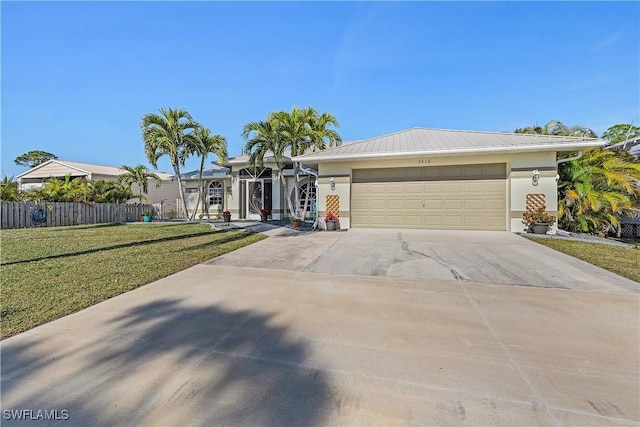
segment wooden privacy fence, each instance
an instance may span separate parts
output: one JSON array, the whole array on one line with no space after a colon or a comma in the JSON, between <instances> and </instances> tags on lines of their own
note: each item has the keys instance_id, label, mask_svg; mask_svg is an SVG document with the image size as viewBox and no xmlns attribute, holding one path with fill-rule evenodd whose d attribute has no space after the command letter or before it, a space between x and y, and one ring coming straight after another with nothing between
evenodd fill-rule
<instances>
[{"instance_id":1,"label":"wooden privacy fence","mask_svg":"<svg viewBox=\"0 0 640 427\"><path fill-rule=\"evenodd\" d=\"M157 217L154 207L149 204L120 204L98 203L89 204L79 203L49 202L1 202L0 207L0 221L2 229L63 226L117 222L138 221L146 209Z\"/></svg>"}]
</instances>

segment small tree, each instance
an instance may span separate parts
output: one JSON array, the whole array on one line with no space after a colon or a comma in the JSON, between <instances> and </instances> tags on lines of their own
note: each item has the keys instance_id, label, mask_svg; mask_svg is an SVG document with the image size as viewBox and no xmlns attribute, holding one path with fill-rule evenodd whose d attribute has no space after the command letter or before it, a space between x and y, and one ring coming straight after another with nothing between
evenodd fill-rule
<instances>
[{"instance_id":1,"label":"small tree","mask_svg":"<svg viewBox=\"0 0 640 427\"><path fill-rule=\"evenodd\" d=\"M18 182L14 180L14 177L7 177L5 176L0 183L0 201L4 201L8 202L20 200L20 193L18 187Z\"/></svg>"},{"instance_id":2,"label":"small tree","mask_svg":"<svg viewBox=\"0 0 640 427\"><path fill-rule=\"evenodd\" d=\"M132 184L136 184L138 188L138 193L136 196L140 202L147 199L145 195L148 194L148 186L150 178L155 182L156 188L160 187L162 180L158 175L152 172L144 165L139 164L134 167L123 165L120 168L126 171L118 177L119 182L131 188Z\"/></svg>"},{"instance_id":3,"label":"small tree","mask_svg":"<svg viewBox=\"0 0 640 427\"><path fill-rule=\"evenodd\" d=\"M33 150L19 156L14 160L15 164L21 166L25 166L29 168L32 168L45 162L52 159L57 159L58 157L51 153L39 150Z\"/></svg>"},{"instance_id":4,"label":"small tree","mask_svg":"<svg viewBox=\"0 0 640 427\"><path fill-rule=\"evenodd\" d=\"M619 143L635 137L640 136L640 127L632 124L617 124L610 127L602 134L602 138L606 140L609 145Z\"/></svg>"}]
</instances>

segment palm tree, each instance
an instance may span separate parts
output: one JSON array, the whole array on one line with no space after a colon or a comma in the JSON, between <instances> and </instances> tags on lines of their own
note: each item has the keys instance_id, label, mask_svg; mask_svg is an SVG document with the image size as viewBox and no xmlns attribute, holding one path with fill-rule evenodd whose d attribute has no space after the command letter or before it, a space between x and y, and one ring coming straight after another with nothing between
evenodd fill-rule
<instances>
[{"instance_id":1,"label":"palm tree","mask_svg":"<svg viewBox=\"0 0 640 427\"><path fill-rule=\"evenodd\" d=\"M196 203L196 207L198 206L202 196L202 205L203 213L205 210L204 184L202 178L204 166L206 159L209 154L217 155L219 163L226 163L228 158L227 145L227 139L220 135L212 135L208 128L200 126L193 131L195 143L191 148L191 152L200 156L199 183L198 199ZM191 220L195 219L196 209L193 210ZM208 219L209 215L208 209L206 209Z\"/></svg>"},{"instance_id":2,"label":"palm tree","mask_svg":"<svg viewBox=\"0 0 640 427\"><path fill-rule=\"evenodd\" d=\"M634 161L629 154L612 150L604 150L600 148L593 148L585 151L581 158L561 166L559 171L560 179L558 187L559 206L558 211L559 225L569 231L597 233L602 233L619 225L618 217L639 210L640 188L637 184L640 180L640 164Z\"/></svg>"},{"instance_id":3,"label":"palm tree","mask_svg":"<svg viewBox=\"0 0 640 427\"><path fill-rule=\"evenodd\" d=\"M143 194L148 194L148 189L149 179L151 179L155 182L156 188L160 187L162 180L158 175L152 172L144 165L139 164L134 167L124 165L120 166L122 170L127 171L118 177L119 182L131 188L132 184L136 184L138 189L138 193L136 196L142 204L143 199L148 199Z\"/></svg>"},{"instance_id":4,"label":"palm tree","mask_svg":"<svg viewBox=\"0 0 640 427\"><path fill-rule=\"evenodd\" d=\"M326 113L321 114L312 107L301 109L295 106L290 113L282 111L274 113L273 117L278 123L281 136L286 147L290 149L292 157L303 154L308 150L316 151L325 149L327 145L332 146L341 144L341 139L337 131L327 128L331 125L338 127L337 119L332 114ZM294 162L294 201L295 211L292 211L292 216L299 218L305 212L299 213L300 206L300 168L298 162Z\"/></svg>"},{"instance_id":5,"label":"palm tree","mask_svg":"<svg viewBox=\"0 0 640 427\"><path fill-rule=\"evenodd\" d=\"M256 121L245 124L242 131L242 136L247 142L244 148L244 152L250 155L249 162L254 168L264 168L264 157L271 154L278 170L279 175L283 177L283 173L285 165L283 157L289 143L282 137L280 123L275 113L270 113L265 121ZM289 190L287 180L283 178L281 181L283 185L284 194L288 194ZM287 198L288 208L292 215L294 211L290 198Z\"/></svg>"},{"instance_id":6,"label":"palm tree","mask_svg":"<svg viewBox=\"0 0 640 427\"><path fill-rule=\"evenodd\" d=\"M148 160L153 167L157 169L157 161L164 156L168 156L176 177L186 216L188 217L186 198L179 167L184 164L192 149L196 145L193 132L199 125L185 109L160 108L160 114L148 114L144 116L141 123L142 137L145 147L145 153Z\"/></svg>"}]
</instances>

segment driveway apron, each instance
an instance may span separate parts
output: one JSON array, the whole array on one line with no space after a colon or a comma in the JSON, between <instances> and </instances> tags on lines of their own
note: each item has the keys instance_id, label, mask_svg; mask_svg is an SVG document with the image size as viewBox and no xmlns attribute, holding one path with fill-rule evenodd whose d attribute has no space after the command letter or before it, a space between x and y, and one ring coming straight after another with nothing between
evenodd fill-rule
<instances>
[{"instance_id":1,"label":"driveway apron","mask_svg":"<svg viewBox=\"0 0 640 427\"><path fill-rule=\"evenodd\" d=\"M119 425L261 425L272 426L351 425L638 425L640 421L640 326L638 284L581 264L509 233L478 233L353 230L346 232L287 233L271 230L273 237L2 341L2 425ZM545 267L533 266L534 258L552 263Z\"/></svg>"}]
</instances>

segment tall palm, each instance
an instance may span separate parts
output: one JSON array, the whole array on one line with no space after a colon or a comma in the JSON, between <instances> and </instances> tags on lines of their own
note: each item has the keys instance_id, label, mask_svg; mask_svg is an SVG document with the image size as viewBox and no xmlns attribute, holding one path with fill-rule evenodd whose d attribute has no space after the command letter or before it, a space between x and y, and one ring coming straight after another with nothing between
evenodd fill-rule
<instances>
[{"instance_id":1,"label":"tall palm","mask_svg":"<svg viewBox=\"0 0 640 427\"><path fill-rule=\"evenodd\" d=\"M284 194L288 194L289 190L288 184L283 174L285 165L284 160L284 153L288 147L288 143L282 136L280 122L275 113L270 113L265 121L256 121L245 124L242 131L242 136L247 142L244 148L244 152L250 155L249 162L255 169L264 167L264 158L268 155L272 155L280 176L283 177L282 182ZM293 215L294 210L290 198L286 198L289 211Z\"/></svg>"},{"instance_id":2,"label":"tall palm","mask_svg":"<svg viewBox=\"0 0 640 427\"><path fill-rule=\"evenodd\" d=\"M148 194L149 186L149 180L153 180L157 189L163 183L159 176L151 171L144 165L139 164L133 167L124 165L120 168L126 172L118 176L118 181L130 188L133 184L137 184L138 193L136 196L142 204L143 199L147 200L146 194Z\"/></svg>"},{"instance_id":3,"label":"tall palm","mask_svg":"<svg viewBox=\"0 0 640 427\"><path fill-rule=\"evenodd\" d=\"M184 166L186 160L195 144L193 132L199 125L185 109L160 108L160 114L148 114L144 116L141 123L142 137L145 147L145 153L148 160L153 167L157 169L157 161L164 156L168 156L176 177L179 190L187 218L188 216L185 192L180 172L180 166Z\"/></svg>"},{"instance_id":4,"label":"tall palm","mask_svg":"<svg viewBox=\"0 0 640 427\"><path fill-rule=\"evenodd\" d=\"M341 145L342 141L341 137L336 130L330 128L329 126L338 127L339 125L336 117L329 113L320 113L310 107L307 110L309 133L308 138L303 151L309 150L314 151L327 149L325 148ZM310 198L306 196L304 205L302 209L303 215L307 210ZM300 192L298 186L297 192L298 196ZM311 183L306 184L311 186ZM297 185L299 186L299 180Z\"/></svg>"},{"instance_id":5,"label":"tall palm","mask_svg":"<svg viewBox=\"0 0 640 427\"><path fill-rule=\"evenodd\" d=\"M332 125L337 127L337 120L333 115L326 113L321 114L311 107L303 108L294 107L290 112L282 111L270 113L265 122L253 122L245 125L243 136L246 140L250 133L255 132L254 137L246 144L245 151L252 154L251 160L255 163L256 159L262 165L261 160L268 151L273 151L277 166L282 169L280 161L285 150L289 150L292 157L303 154L308 150L320 150L325 149L327 145L331 146L341 144L341 139L338 133L328 127ZM295 161L294 166L294 201L292 202L288 196L286 197L291 216L300 218L300 213L296 211L300 208L300 165ZM289 194L285 179L283 180L285 196Z\"/></svg>"},{"instance_id":6,"label":"tall palm","mask_svg":"<svg viewBox=\"0 0 640 427\"><path fill-rule=\"evenodd\" d=\"M581 158L563 165L559 171L560 179L558 187L559 197L559 208L558 213L560 226L570 231L591 232L600 233L610 228L618 226L618 215L631 213L640 209L638 202L640 198L640 188L637 184L640 180L640 164L636 162L626 153L598 148L594 148L585 151Z\"/></svg>"},{"instance_id":7,"label":"tall palm","mask_svg":"<svg viewBox=\"0 0 640 427\"><path fill-rule=\"evenodd\" d=\"M200 156L199 183L198 199L196 205L197 207L202 199L203 213L205 210L204 184L202 176L206 159L209 154L213 154L218 158L218 163L226 163L228 158L227 141L225 137L216 134L212 135L210 130L206 127L200 126L194 130L194 144L191 148L191 152ZM195 219L196 209L193 210L191 220ZM209 217L208 209L206 209L207 217Z\"/></svg>"}]
</instances>

